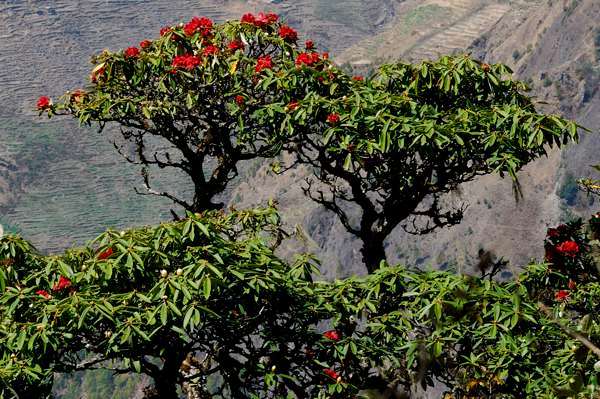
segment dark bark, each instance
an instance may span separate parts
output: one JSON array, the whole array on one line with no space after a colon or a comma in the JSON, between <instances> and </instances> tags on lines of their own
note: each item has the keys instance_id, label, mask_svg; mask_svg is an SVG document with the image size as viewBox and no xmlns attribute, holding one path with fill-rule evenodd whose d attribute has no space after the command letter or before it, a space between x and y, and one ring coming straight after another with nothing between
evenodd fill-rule
<instances>
[{"instance_id":1,"label":"dark bark","mask_svg":"<svg viewBox=\"0 0 600 399\"><path fill-rule=\"evenodd\" d=\"M375 272L379 268L381 260L385 261L386 257L384 244L385 236L381 236L376 234L372 234L367 237L361 237L363 245L361 249L362 259L369 273Z\"/></svg>"},{"instance_id":2,"label":"dark bark","mask_svg":"<svg viewBox=\"0 0 600 399\"><path fill-rule=\"evenodd\" d=\"M180 355L179 353L175 353L165 358L161 371L151 374L155 384L152 389L146 393L145 399L152 399L156 398L167 399L178 399L177 389L180 382L180 367L182 362L185 358L185 355Z\"/></svg>"}]
</instances>

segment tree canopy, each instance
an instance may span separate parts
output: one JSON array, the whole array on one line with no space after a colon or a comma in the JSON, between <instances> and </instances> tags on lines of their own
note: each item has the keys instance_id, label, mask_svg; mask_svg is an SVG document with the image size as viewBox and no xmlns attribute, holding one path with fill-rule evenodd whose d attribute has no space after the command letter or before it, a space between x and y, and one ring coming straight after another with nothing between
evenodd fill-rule
<instances>
[{"instance_id":1,"label":"tree canopy","mask_svg":"<svg viewBox=\"0 0 600 399\"><path fill-rule=\"evenodd\" d=\"M600 368L592 343L600 340L600 326L596 309L600 299L599 273L591 259L592 240L599 232L596 222L587 233L578 222L549 230L546 243L548 263L530 265L515 281L502 282L438 271L417 271L386 265L371 275L332 282L312 281L315 262L309 255L300 255L292 264L277 257L273 251L282 234L274 208L228 213L212 211L153 227L104 233L85 247L72 249L61 255L43 256L17 235L0 238L0 280L4 294L0 300L0 378L6 398L16 391L20 398L40 398L49 396L53 373L100 368L151 375L155 386L147 388L146 397L176 398L178 387L202 397L277 398L328 398L366 397L376 391L409 392L414 383L428 388L441 381L453 397L561 397L587 394L598 389L597 372Z\"/></svg>"},{"instance_id":2,"label":"tree canopy","mask_svg":"<svg viewBox=\"0 0 600 399\"><path fill-rule=\"evenodd\" d=\"M326 89L308 94L291 117L285 114L278 119L294 143L287 146L297 157L297 163L310 165L315 172L304 189L307 195L336 214L347 230L363 241L363 260L369 271L373 271L385 257L384 240L399 225L412 234L426 234L437 228L457 224L462 220L465 204L455 206L442 196L479 176L492 173L511 176L518 189L517 172L528 163L545 154L548 148L577 140L578 125L559 116L538 113L524 83L511 79L512 70L501 64L488 65L465 56L445 56L436 61L425 61L415 65L400 62L381 65L372 76L350 78L334 67L326 69L328 77L324 79L319 68L290 69L290 75L277 76L272 84L285 89L296 77L312 74Z\"/></svg>"},{"instance_id":3,"label":"tree canopy","mask_svg":"<svg viewBox=\"0 0 600 399\"><path fill-rule=\"evenodd\" d=\"M134 149L122 148L115 144L128 161L142 165L145 193L166 196L190 212L221 208L224 204L213 202L237 174L239 162L259 157L276 159L283 150L293 153L298 163L310 165L314 173L303 188L308 196L335 213L348 231L363 241L362 254L365 265L372 273L385 258L384 241L399 224L410 233L423 234L461 222L465 206L450 203L444 195L482 174L510 175L518 188L517 173L523 166L545 154L548 148L577 140L577 125L558 116L538 113L524 83L511 79L512 70L501 64L488 65L464 56L444 57L414 65L401 62L382 64L370 77L349 76L324 54L318 53L312 40L298 46L298 33L271 14L245 15L239 20L216 25L208 18L194 18L186 24L161 29L161 37L115 53L107 51L93 58L92 86L66 94L57 105L43 97L38 104L39 110L73 115L83 123L98 123L101 128L114 121ZM179 169L190 177L194 191L193 200L182 199L172 192L152 189L148 166ZM157 137L169 144L167 148L150 139Z\"/></svg>"},{"instance_id":4,"label":"tree canopy","mask_svg":"<svg viewBox=\"0 0 600 399\"><path fill-rule=\"evenodd\" d=\"M195 17L187 23L163 28L158 39L142 41L139 46L113 52L107 50L91 59L94 64L89 87L68 92L55 104L47 97L41 97L37 108L51 115L70 114L84 124L97 124L101 131L108 125L118 126L127 145L114 145L129 162L142 166L143 187L140 193L167 197L188 211L194 212L223 207L214 200L237 174L239 162L260 157L274 157L279 153L283 139L279 127L270 123L263 105L290 102L290 94L265 83L296 59L301 50L297 43L298 35L292 28L278 21L278 15L261 13L257 16L246 14L240 20L216 24L211 19ZM190 177L193 189L193 198L183 198L173 190L157 191L151 187L150 167L182 171ZM297 82L300 91L306 82Z\"/></svg>"}]
</instances>

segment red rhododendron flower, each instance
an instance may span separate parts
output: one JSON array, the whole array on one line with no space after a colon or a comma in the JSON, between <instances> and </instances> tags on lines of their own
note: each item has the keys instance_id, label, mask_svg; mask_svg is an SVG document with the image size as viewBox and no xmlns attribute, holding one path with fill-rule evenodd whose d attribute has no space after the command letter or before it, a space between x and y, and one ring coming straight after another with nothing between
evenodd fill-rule
<instances>
[{"instance_id":1,"label":"red rhododendron flower","mask_svg":"<svg viewBox=\"0 0 600 399\"><path fill-rule=\"evenodd\" d=\"M240 106L244 104L245 102L245 98L241 95L237 95L235 98L235 102Z\"/></svg>"},{"instance_id":2,"label":"red rhododendron flower","mask_svg":"<svg viewBox=\"0 0 600 399\"><path fill-rule=\"evenodd\" d=\"M359 75L355 76L354 75L352 79L356 81L363 81L364 79L364 77Z\"/></svg>"},{"instance_id":3,"label":"red rhododendron flower","mask_svg":"<svg viewBox=\"0 0 600 399\"><path fill-rule=\"evenodd\" d=\"M219 48L213 45L207 45L203 50L203 54L204 56L215 55L219 53Z\"/></svg>"},{"instance_id":4,"label":"red rhododendron flower","mask_svg":"<svg viewBox=\"0 0 600 399\"><path fill-rule=\"evenodd\" d=\"M145 49L151 46L152 45L152 41L147 39L142 41L141 40L140 44L139 44L142 49Z\"/></svg>"},{"instance_id":5,"label":"red rhododendron flower","mask_svg":"<svg viewBox=\"0 0 600 399\"><path fill-rule=\"evenodd\" d=\"M239 49L243 50L245 47L242 41L238 39L231 41L228 45L228 49L232 51L235 51Z\"/></svg>"},{"instance_id":6,"label":"red rhododendron flower","mask_svg":"<svg viewBox=\"0 0 600 399\"><path fill-rule=\"evenodd\" d=\"M201 62L200 58L191 54L184 54L186 55L175 56L172 62L172 66L175 68L182 68L187 70L191 70L198 66Z\"/></svg>"},{"instance_id":7,"label":"red rhododendron flower","mask_svg":"<svg viewBox=\"0 0 600 399\"><path fill-rule=\"evenodd\" d=\"M339 123L340 119L340 117L339 115L335 113L332 113L328 115L327 120L328 123L333 125Z\"/></svg>"},{"instance_id":8,"label":"red rhododendron flower","mask_svg":"<svg viewBox=\"0 0 600 399\"><path fill-rule=\"evenodd\" d=\"M338 331L334 330L332 330L325 332L323 335L324 337L333 341L338 341L341 339L341 335Z\"/></svg>"},{"instance_id":9,"label":"red rhododendron flower","mask_svg":"<svg viewBox=\"0 0 600 399\"><path fill-rule=\"evenodd\" d=\"M51 295L45 290L37 290L35 293L45 298L46 299L50 299L51 297Z\"/></svg>"},{"instance_id":10,"label":"red rhododendron flower","mask_svg":"<svg viewBox=\"0 0 600 399\"><path fill-rule=\"evenodd\" d=\"M319 54L314 52L310 53L303 52L298 54L295 63L298 66L304 65L309 66L311 66L316 63L320 61L320 59Z\"/></svg>"},{"instance_id":11,"label":"red rhododendron flower","mask_svg":"<svg viewBox=\"0 0 600 399\"><path fill-rule=\"evenodd\" d=\"M544 257L546 262L552 262L554 261L555 253L555 248L550 246L545 248L545 257Z\"/></svg>"},{"instance_id":12,"label":"red rhododendron flower","mask_svg":"<svg viewBox=\"0 0 600 399\"><path fill-rule=\"evenodd\" d=\"M139 56L140 52L138 48L136 47L128 47L124 52L124 57L127 58L136 58Z\"/></svg>"},{"instance_id":13,"label":"red rhododendron flower","mask_svg":"<svg viewBox=\"0 0 600 399\"><path fill-rule=\"evenodd\" d=\"M564 301L569 299L570 293L568 290L560 290L555 293L555 300L560 301Z\"/></svg>"},{"instance_id":14,"label":"red rhododendron flower","mask_svg":"<svg viewBox=\"0 0 600 399\"><path fill-rule=\"evenodd\" d=\"M323 371L326 375L335 380L336 380L340 377L339 374L332 369L328 368L327 368L323 370Z\"/></svg>"},{"instance_id":15,"label":"red rhododendron flower","mask_svg":"<svg viewBox=\"0 0 600 399\"><path fill-rule=\"evenodd\" d=\"M296 101L291 101L287 106L288 109L292 111L297 110L295 109L299 108L299 103Z\"/></svg>"},{"instance_id":16,"label":"red rhododendron flower","mask_svg":"<svg viewBox=\"0 0 600 399\"><path fill-rule=\"evenodd\" d=\"M322 54L322 58L325 60L329 59L329 53L327 52L323 52Z\"/></svg>"},{"instance_id":17,"label":"red rhododendron flower","mask_svg":"<svg viewBox=\"0 0 600 399\"><path fill-rule=\"evenodd\" d=\"M286 41L291 42L296 42L298 38L298 35L296 31L287 25L281 25L278 32L280 37Z\"/></svg>"},{"instance_id":18,"label":"red rhododendron flower","mask_svg":"<svg viewBox=\"0 0 600 399\"><path fill-rule=\"evenodd\" d=\"M210 34L213 27L213 23L211 19L204 17L201 18L197 17L193 17L191 21L187 23L184 27L184 32L187 36L191 36L199 32L203 36L207 36Z\"/></svg>"},{"instance_id":19,"label":"red rhododendron flower","mask_svg":"<svg viewBox=\"0 0 600 399\"><path fill-rule=\"evenodd\" d=\"M569 240L570 241L565 241L561 243L556 246L556 250L561 254L566 256L575 257L579 251L579 247L577 243Z\"/></svg>"},{"instance_id":20,"label":"red rhododendron flower","mask_svg":"<svg viewBox=\"0 0 600 399\"><path fill-rule=\"evenodd\" d=\"M261 12L256 16L254 16L254 19L253 24L258 27L262 28L275 22L277 22L278 18L279 18L277 14L271 13L266 14L262 12Z\"/></svg>"},{"instance_id":21,"label":"red rhododendron flower","mask_svg":"<svg viewBox=\"0 0 600 399\"><path fill-rule=\"evenodd\" d=\"M305 43L305 47L307 50L311 50L315 48L314 42L311 40L307 40Z\"/></svg>"},{"instance_id":22,"label":"red rhododendron flower","mask_svg":"<svg viewBox=\"0 0 600 399\"><path fill-rule=\"evenodd\" d=\"M571 290L575 290L577 286L577 283L574 281L570 279L569 278L568 287Z\"/></svg>"},{"instance_id":23,"label":"red rhododendron flower","mask_svg":"<svg viewBox=\"0 0 600 399\"><path fill-rule=\"evenodd\" d=\"M50 107L52 103L50 98L46 96L40 96L38 100L36 105L37 107L37 109L42 110L46 109Z\"/></svg>"},{"instance_id":24,"label":"red rhododendron flower","mask_svg":"<svg viewBox=\"0 0 600 399\"><path fill-rule=\"evenodd\" d=\"M167 34L171 32L172 28L169 26L167 26L160 29L160 35L161 37L166 35Z\"/></svg>"},{"instance_id":25,"label":"red rhododendron flower","mask_svg":"<svg viewBox=\"0 0 600 399\"><path fill-rule=\"evenodd\" d=\"M72 283L69 279L63 276L60 276L58 282L53 285L52 290L55 291L61 291L67 288L71 287Z\"/></svg>"},{"instance_id":26,"label":"red rhododendron flower","mask_svg":"<svg viewBox=\"0 0 600 399\"><path fill-rule=\"evenodd\" d=\"M273 67L273 63L271 57L267 55L267 56L258 57L255 69L255 72L259 73L260 72L265 69L270 69Z\"/></svg>"},{"instance_id":27,"label":"red rhododendron flower","mask_svg":"<svg viewBox=\"0 0 600 399\"><path fill-rule=\"evenodd\" d=\"M254 24L255 22L255 16L251 13L245 13L241 18L241 22L244 23Z\"/></svg>"},{"instance_id":28,"label":"red rhododendron flower","mask_svg":"<svg viewBox=\"0 0 600 399\"><path fill-rule=\"evenodd\" d=\"M98 259L100 260L104 260L110 257L113 253L113 249L110 247L109 247L98 255Z\"/></svg>"},{"instance_id":29,"label":"red rhododendron flower","mask_svg":"<svg viewBox=\"0 0 600 399\"><path fill-rule=\"evenodd\" d=\"M547 231L547 237L549 237L553 238L558 237L560 233L559 233L558 229L554 228L549 228Z\"/></svg>"}]
</instances>

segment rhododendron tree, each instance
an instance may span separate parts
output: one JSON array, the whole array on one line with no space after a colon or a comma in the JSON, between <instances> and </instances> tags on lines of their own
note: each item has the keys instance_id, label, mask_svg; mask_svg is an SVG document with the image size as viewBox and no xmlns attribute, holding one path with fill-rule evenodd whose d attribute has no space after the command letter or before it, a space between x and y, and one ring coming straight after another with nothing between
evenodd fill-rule
<instances>
[{"instance_id":1,"label":"rhododendron tree","mask_svg":"<svg viewBox=\"0 0 600 399\"><path fill-rule=\"evenodd\" d=\"M426 389L441 381L447 394L457 397L591 397L597 391L600 366L594 343L600 342L600 287L598 270L589 267L595 244L580 224L566 224L552 240L573 240L581 248L575 257L565 256L565 262L532 264L515 281L503 282L437 271L417 271L386 265L369 275L330 282L310 280L315 261L303 254L293 264L280 259L273 252L283 235L273 207L225 214L215 211L189 215L185 220L121 232L107 231L87 246L51 256L41 255L22 238L8 235L0 239L0 284L4 293L0 299L0 397L48 398L54 373L101 368L149 375L155 383L146 389L146 398L176 398L179 386L192 397L279 398L344 398L410 392L416 382Z\"/></svg>"},{"instance_id":2,"label":"rhododendron tree","mask_svg":"<svg viewBox=\"0 0 600 399\"><path fill-rule=\"evenodd\" d=\"M116 148L129 162L142 166L143 188L137 189L140 193L167 197L188 211L193 212L223 207L216 198L237 174L239 162L259 157L272 157L278 154L285 139L279 126L273 124L263 108L265 104L286 104L294 99L295 91L302 95L311 91L312 80L295 82L294 86L284 90L265 84L294 62L297 53L303 50L296 45L298 34L293 28L279 22L277 14L245 14L240 20L218 24L205 17L195 17L186 23L162 28L158 38L144 40L137 46L128 47L123 51L105 51L91 59L95 65L91 74L91 85L77 93L68 93L54 105L48 97L39 98L38 109L51 115L68 114L79 119L82 124L97 124L102 132L108 126L119 127L125 143L115 143ZM182 171L192 180L193 196L187 199L173 190L158 191L152 187L151 168Z\"/></svg>"},{"instance_id":3,"label":"rhododendron tree","mask_svg":"<svg viewBox=\"0 0 600 399\"><path fill-rule=\"evenodd\" d=\"M315 52L303 52L296 56L297 69L288 75L278 77L271 84L283 89L288 86L290 79L311 76L320 84L320 89L300 102L300 107L290 118L283 110L279 115L282 127L293 134L294 143L287 147L297 156L297 162L311 165L315 173L304 188L306 194L336 214L347 230L363 241L362 256L369 271L374 271L385 257L384 241L398 225L413 234L425 234L444 226L450 226L460 222L465 208L464 204L453 204L445 195L478 176L493 173L512 176L518 189L517 173L523 166L543 155L550 146L561 146L577 139L577 125L558 116L538 113L524 83L510 79L510 68L500 64L487 65L465 56L443 57L436 61L425 61L419 64L394 63L381 65L371 77L357 78L348 76Z\"/></svg>"}]
</instances>

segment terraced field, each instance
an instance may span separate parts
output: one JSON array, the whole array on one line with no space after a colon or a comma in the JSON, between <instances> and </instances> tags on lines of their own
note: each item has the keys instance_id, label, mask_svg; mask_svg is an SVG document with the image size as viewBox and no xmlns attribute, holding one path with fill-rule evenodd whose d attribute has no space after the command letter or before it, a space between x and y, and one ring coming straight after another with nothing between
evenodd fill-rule
<instances>
[{"instance_id":1,"label":"terraced field","mask_svg":"<svg viewBox=\"0 0 600 399\"><path fill-rule=\"evenodd\" d=\"M413 60L434 59L443 54L452 54L458 51L463 51L469 47L472 43L486 32L501 18L512 8L507 4L493 4L485 5L479 8L474 5L472 1L466 0L456 0L454 9L460 12L464 12L466 15L450 27L440 32L436 32L426 37L418 42L405 52L406 57Z\"/></svg>"},{"instance_id":2,"label":"terraced field","mask_svg":"<svg viewBox=\"0 0 600 399\"><path fill-rule=\"evenodd\" d=\"M394 19L377 35L363 39L343 52L338 59L342 62L347 62L356 66L375 64L380 61L394 59L417 60L437 58L441 54L449 54L464 51L477 39L493 28L496 23L511 10L522 10L539 4L541 0L516 0L512 1L494 0L408 0L402 4Z\"/></svg>"}]
</instances>

